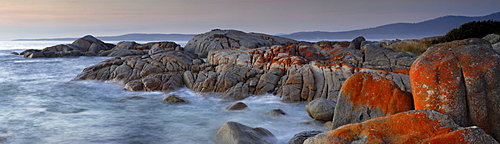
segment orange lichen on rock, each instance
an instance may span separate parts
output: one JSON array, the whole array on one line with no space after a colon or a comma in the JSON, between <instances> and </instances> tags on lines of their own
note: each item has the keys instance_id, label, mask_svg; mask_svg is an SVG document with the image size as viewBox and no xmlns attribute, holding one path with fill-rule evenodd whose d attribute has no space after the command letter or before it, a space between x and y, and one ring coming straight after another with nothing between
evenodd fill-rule
<instances>
[{"instance_id":1,"label":"orange lichen on rock","mask_svg":"<svg viewBox=\"0 0 500 144\"><path fill-rule=\"evenodd\" d=\"M356 106L362 105L368 107L372 109L377 108L381 110L387 114L392 114L409 110L413 110L413 102L411 94L403 92L403 91L396 87L394 85L390 80L384 77L379 76L368 73L356 73L350 77L344 84L341 89L342 96L348 97L346 101L352 102Z\"/></svg>"},{"instance_id":2,"label":"orange lichen on rock","mask_svg":"<svg viewBox=\"0 0 500 144\"><path fill-rule=\"evenodd\" d=\"M500 124L497 119L500 119L500 89L500 55L493 50L487 41L480 39L467 39L438 45L431 48L427 51L415 61L410 70L410 78L416 109L432 109L451 116L460 126L469 126L476 125L483 129L497 139L500 139Z\"/></svg>"},{"instance_id":3,"label":"orange lichen on rock","mask_svg":"<svg viewBox=\"0 0 500 144\"><path fill-rule=\"evenodd\" d=\"M349 77L342 86L337 101L337 103L331 129L334 129L345 124L361 122L373 118L389 115L414 109L412 95L408 92L401 90L393 81L394 79L388 79L387 77L395 77L399 76L398 74L390 73L386 71L366 69L361 72L356 73ZM395 79L395 80L401 81L401 79Z\"/></svg>"},{"instance_id":4,"label":"orange lichen on rock","mask_svg":"<svg viewBox=\"0 0 500 144\"><path fill-rule=\"evenodd\" d=\"M402 74L409 75L409 71L411 71L409 69L401 68L395 68L397 69L393 69L392 72Z\"/></svg>"},{"instance_id":5,"label":"orange lichen on rock","mask_svg":"<svg viewBox=\"0 0 500 144\"><path fill-rule=\"evenodd\" d=\"M472 143L476 142L497 143L492 137L480 131L472 133L463 130L451 119L446 115L441 114L432 110L426 109L422 110L415 110L377 118L371 119L361 123L348 124L338 128L315 136L306 140L305 144L336 143L392 143L396 144L405 143L405 144L434 142L459 143ZM479 137L472 142L465 138L476 136Z\"/></svg>"}]
</instances>

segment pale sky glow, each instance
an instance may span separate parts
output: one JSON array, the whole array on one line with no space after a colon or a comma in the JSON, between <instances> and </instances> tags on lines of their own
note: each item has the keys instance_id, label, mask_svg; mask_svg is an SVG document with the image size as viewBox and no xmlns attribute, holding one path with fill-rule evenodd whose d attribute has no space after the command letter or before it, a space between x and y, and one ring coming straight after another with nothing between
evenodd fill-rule
<instances>
[{"instance_id":1,"label":"pale sky glow","mask_svg":"<svg viewBox=\"0 0 500 144\"><path fill-rule=\"evenodd\" d=\"M373 1L357 0L0 0L0 40L27 38L79 37L88 34L99 36L119 35L130 33L184 33L195 34L207 32L214 28L242 30L248 32L261 32L270 34L283 33L289 33L301 31L342 31L373 27L396 22L418 22L447 15L456 15L475 16L491 14L499 11L500 0L488 0L468 1L446 0L394 0Z\"/></svg>"}]
</instances>

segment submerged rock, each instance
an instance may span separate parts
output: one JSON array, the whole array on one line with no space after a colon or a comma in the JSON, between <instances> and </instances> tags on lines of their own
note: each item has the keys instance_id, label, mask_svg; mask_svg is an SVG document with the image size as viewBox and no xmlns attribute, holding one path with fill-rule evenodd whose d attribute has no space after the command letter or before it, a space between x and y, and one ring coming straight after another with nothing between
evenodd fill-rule
<instances>
[{"instance_id":1,"label":"submerged rock","mask_svg":"<svg viewBox=\"0 0 500 144\"><path fill-rule=\"evenodd\" d=\"M489 135L485 133L482 129L475 127L461 127L458 125L448 116L429 109L424 109L422 110L415 110L377 118L371 119L361 123L356 123L345 125L334 130L322 133L306 140L303 144L346 143L489 143L494 144L499 143Z\"/></svg>"},{"instance_id":2,"label":"submerged rock","mask_svg":"<svg viewBox=\"0 0 500 144\"><path fill-rule=\"evenodd\" d=\"M129 97L126 97L118 101L119 103L123 103L129 100L140 100L147 99L147 98L139 96L133 96Z\"/></svg>"},{"instance_id":3,"label":"submerged rock","mask_svg":"<svg viewBox=\"0 0 500 144\"><path fill-rule=\"evenodd\" d=\"M260 127L254 128L235 122L227 122L221 126L216 135L214 138L215 141L220 144L273 144L277 143L277 139L272 133L265 129Z\"/></svg>"},{"instance_id":4,"label":"submerged rock","mask_svg":"<svg viewBox=\"0 0 500 144\"><path fill-rule=\"evenodd\" d=\"M225 109L230 110L240 110L247 109L248 107L245 103L241 102L238 102L234 103L226 107Z\"/></svg>"},{"instance_id":5,"label":"submerged rock","mask_svg":"<svg viewBox=\"0 0 500 144\"><path fill-rule=\"evenodd\" d=\"M415 109L432 109L450 116L455 122L461 126L477 126L481 128L498 140L500 139L500 124L498 121L500 117L500 79L500 54L495 52L488 41L481 39L466 39L437 45L430 48L416 60L411 69L410 74L410 78L415 104Z\"/></svg>"},{"instance_id":6,"label":"submerged rock","mask_svg":"<svg viewBox=\"0 0 500 144\"><path fill-rule=\"evenodd\" d=\"M166 97L163 99L164 102L173 104L176 103L186 103L190 102L177 95L170 95Z\"/></svg>"},{"instance_id":7,"label":"submerged rock","mask_svg":"<svg viewBox=\"0 0 500 144\"><path fill-rule=\"evenodd\" d=\"M281 109L274 109L266 113L266 115L275 116L288 115Z\"/></svg>"}]
</instances>

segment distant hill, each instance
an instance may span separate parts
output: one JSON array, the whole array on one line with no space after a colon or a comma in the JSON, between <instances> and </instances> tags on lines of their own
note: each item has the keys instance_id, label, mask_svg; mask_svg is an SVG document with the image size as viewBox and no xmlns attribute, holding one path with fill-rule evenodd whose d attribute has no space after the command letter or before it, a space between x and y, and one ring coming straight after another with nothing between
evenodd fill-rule
<instances>
[{"instance_id":1,"label":"distant hill","mask_svg":"<svg viewBox=\"0 0 500 144\"><path fill-rule=\"evenodd\" d=\"M315 40L338 39L352 39L359 36L363 36L369 39L393 39L400 38L398 39L411 38L420 38L427 37L444 35L452 29L456 28L465 23L472 21L478 21L491 20L500 21L500 11L489 15L476 17L456 16L446 16L438 18L417 23L397 23L380 26L372 28L340 32L326 32L322 31L304 32L299 32L280 36L300 40Z\"/></svg>"},{"instance_id":2,"label":"distant hill","mask_svg":"<svg viewBox=\"0 0 500 144\"><path fill-rule=\"evenodd\" d=\"M124 34L126 35L114 36L96 36L96 38L105 41L188 41L194 37L196 35L192 34ZM77 39L79 38L53 38L51 39L17 39L13 41L72 41Z\"/></svg>"}]
</instances>

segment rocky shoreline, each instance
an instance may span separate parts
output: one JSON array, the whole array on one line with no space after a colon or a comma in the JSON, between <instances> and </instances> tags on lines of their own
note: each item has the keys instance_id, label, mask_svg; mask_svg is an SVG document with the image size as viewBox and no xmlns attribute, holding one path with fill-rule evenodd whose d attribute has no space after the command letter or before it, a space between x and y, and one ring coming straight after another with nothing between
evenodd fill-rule
<instances>
[{"instance_id":1,"label":"rocky shoreline","mask_svg":"<svg viewBox=\"0 0 500 144\"><path fill-rule=\"evenodd\" d=\"M138 44L134 42L121 42L116 45L105 43L91 36L86 36L76 40L72 44L49 47L42 50L27 50L19 54L29 58L84 56L103 56L116 57L104 61L83 70L74 80L89 80L114 81L123 85L125 89L132 91L169 91L184 87L200 93L216 93L220 98L234 101L270 93L286 102L303 101L311 101L306 109L309 115L316 120L324 121L331 131L322 133L314 132L298 134L291 143L376 143L421 143L425 142L478 143L497 143L500 138L500 102L500 53L500 36L492 34L480 39L466 39L435 45L419 56L409 52L398 52L386 47L394 42L371 42L359 37L350 42L303 42L270 35L229 30L216 29L196 36L183 47L173 42L155 42L144 44ZM214 140L219 143L277 143L273 134L263 128L253 128L234 122L227 122L216 135Z\"/></svg>"}]
</instances>

